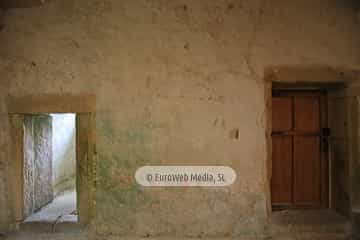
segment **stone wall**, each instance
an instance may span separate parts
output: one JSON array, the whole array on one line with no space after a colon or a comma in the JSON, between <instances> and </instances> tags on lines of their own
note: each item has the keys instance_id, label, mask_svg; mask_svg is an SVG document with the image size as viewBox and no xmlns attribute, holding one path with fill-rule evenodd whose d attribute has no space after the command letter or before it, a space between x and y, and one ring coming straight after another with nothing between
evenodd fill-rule
<instances>
[{"instance_id":1,"label":"stone wall","mask_svg":"<svg viewBox=\"0 0 360 240\"><path fill-rule=\"evenodd\" d=\"M269 1L239 1L219 0L213 1L169 0L54 0L40 8L11 10L5 14L5 27L0 33L1 46L0 53L0 112L6 113L6 96L13 95L48 93L95 93L97 98L96 112L98 173L97 206L94 229L98 235L159 236L246 236L262 233L265 227L269 200L267 162L268 152L266 134L268 89L263 78L264 67L280 65L295 66L322 66L360 68L360 33L355 7L348 1L323 0ZM139 166L156 164L203 165L229 165L238 173L237 181L230 187L216 189L198 188L141 188L134 181L133 174ZM7 146L1 148L1 163L8 159ZM0 125L1 134L8 134L7 124ZM0 209L6 209L6 202L0 194ZM239 139L229 137L234 130L239 132ZM303 81L320 81L316 78Z\"/></svg>"},{"instance_id":2,"label":"stone wall","mask_svg":"<svg viewBox=\"0 0 360 240\"><path fill-rule=\"evenodd\" d=\"M24 181L23 185L24 191L24 213L25 217L29 216L37 210L44 206L48 203L53 200L53 193L52 178L53 174L52 167L52 120L50 115L27 115L24 119L24 154L23 173Z\"/></svg>"}]
</instances>

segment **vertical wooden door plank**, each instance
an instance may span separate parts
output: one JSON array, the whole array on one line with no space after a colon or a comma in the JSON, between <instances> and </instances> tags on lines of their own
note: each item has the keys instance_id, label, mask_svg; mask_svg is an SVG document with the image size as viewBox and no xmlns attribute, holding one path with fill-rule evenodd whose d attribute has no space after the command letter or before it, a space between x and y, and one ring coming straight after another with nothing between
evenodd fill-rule
<instances>
[{"instance_id":1,"label":"vertical wooden door plank","mask_svg":"<svg viewBox=\"0 0 360 240\"><path fill-rule=\"evenodd\" d=\"M272 99L272 163L271 190L271 199L273 206L291 205L292 203L292 135L287 135L293 128L293 101L291 96L273 96Z\"/></svg>"},{"instance_id":2,"label":"vertical wooden door plank","mask_svg":"<svg viewBox=\"0 0 360 240\"><path fill-rule=\"evenodd\" d=\"M295 126L294 126L296 131L305 132L318 132L319 134L320 128L320 101L319 96L296 96L294 100L294 118Z\"/></svg>"},{"instance_id":3,"label":"vertical wooden door plank","mask_svg":"<svg viewBox=\"0 0 360 240\"><path fill-rule=\"evenodd\" d=\"M321 133L320 104L320 97L316 95L314 96L295 96L294 101L294 119L296 135L294 138L294 177L293 195L294 205L303 206L321 207L321 153L320 144L321 139L320 137Z\"/></svg>"},{"instance_id":4,"label":"vertical wooden door plank","mask_svg":"<svg viewBox=\"0 0 360 240\"><path fill-rule=\"evenodd\" d=\"M292 202L292 136L273 136L272 161L272 168L271 191L272 203L275 205L290 205Z\"/></svg>"},{"instance_id":5,"label":"vertical wooden door plank","mask_svg":"<svg viewBox=\"0 0 360 240\"><path fill-rule=\"evenodd\" d=\"M286 131L290 131L292 128L292 98L290 97L273 97L272 100L272 131L275 132Z\"/></svg>"},{"instance_id":6,"label":"vertical wooden door plank","mask_svg":"<svg viewBox=\"0 0 360 240\"><path fill-rule=\"evenodd\" d=\"M294 204L299 205L305 205L319 207L321 202L320 196L320 155L319 151L320 147L320 137L299 136L294 138L294 185Z\"/></svg>"}]
</instances>

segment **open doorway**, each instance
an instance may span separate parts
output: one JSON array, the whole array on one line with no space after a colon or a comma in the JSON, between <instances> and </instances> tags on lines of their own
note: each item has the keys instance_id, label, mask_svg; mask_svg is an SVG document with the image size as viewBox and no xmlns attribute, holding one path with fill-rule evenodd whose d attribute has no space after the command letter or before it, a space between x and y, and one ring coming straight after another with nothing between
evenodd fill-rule
<instances>
[{"instance_id":1,"label":"open doorway","mask_svg":"<svg viewBox=\"0 0 360 240\"><path fill-rule=\"evenodd\" d=\"M24 222L62 222L66 221L77 222L76 179L76 115L68 113L64 114L43 114L25 114L23 124L24 131L23 154L23 206Z\"/></svg>"},{"instance_id":2,"label":"open doorway","mask_svg":"<svg viewBox=\"0 0 360 240\"><path fill-rule=\"evenodd\" d=\"M16 97L9 97L7 103L11 137L11 156L8 160L9 171L7 171L6 180L6 185L9 190L7 199L10 213L6 219L11 224L8 231L24 228L28 228L32 229L38 226L49 228L55 232L55 225L60 228L65 227L82 227L90 224L95 215L96 203L95 199L96 185L96 136L95 132L96 126L96 105L95 96L90 94L40 94L38 95L28 95ZM76 161L76 199L73 203L76 207L76 212L71 212L75 216L69 215L64 215L55 221L47 222L40 220L38 221L42 224L23 222L28 219L29 215L25 214L24 203L25 203L24 184L25 173L24 168L25 146L25 118L37 116L41 116L53 119L52 113L63 114L74 113L75 123L74 133L75 137ZM36 210L45 209L47 203L53 203L58 191L53 189L53 178L48 176L46 181L48 184L46 189L51 189L49 195L53 200L44 201L44 205ZM51 120L51 129L58 128L53 126L53 120ZM54 154L48 149L47 154ZM64 181L68 184L72 181ZM48 139L52 139L52 137L47 136ZM47 158L54 158L52 155Z\"/></svg>"}]
</instances>

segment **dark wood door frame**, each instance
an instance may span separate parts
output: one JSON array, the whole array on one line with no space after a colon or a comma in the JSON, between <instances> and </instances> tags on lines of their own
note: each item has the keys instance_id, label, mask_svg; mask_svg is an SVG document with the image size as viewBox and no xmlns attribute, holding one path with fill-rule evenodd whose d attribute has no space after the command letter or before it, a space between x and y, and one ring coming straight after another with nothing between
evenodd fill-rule
<instances>
[{"instance_id":1,"label":"dark wood door frame","mask_svg":"<svg viewBox=\"0 0 360 240\"><path fill-rule=\"evenodd\" d=\"M329 208L329 174L328 151L328 147L327 138L323 135L323 131L320 131L320 133L313 133L320 135L320 173L321 171L320 180L320 204L319 208ZM320 90L304 90L298 89L294 90L284 89L272 89L272 96L282 97L297 96L318 96L320 100L320 130L328 128L328 122L327 99L327 95L326 91ZM296 206L292 205L290 206L286 206L282 205L278 206L272 204L273 210L287 208L314 208L314 206ZM271 135L276 134L292 135L297 134L295 131L289 131L287 132L272 132Z\"/></svg>"}]
</instances>

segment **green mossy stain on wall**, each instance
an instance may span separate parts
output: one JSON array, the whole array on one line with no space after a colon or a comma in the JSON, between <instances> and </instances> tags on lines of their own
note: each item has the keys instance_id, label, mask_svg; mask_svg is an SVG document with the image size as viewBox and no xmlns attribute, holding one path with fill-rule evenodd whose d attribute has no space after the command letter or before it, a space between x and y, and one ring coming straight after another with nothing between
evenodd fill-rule
<instances>
[{"instance_id":1,"label":"green mossy stain on wall","mask_svg":"<svg viewBox=\"0 0 360 240\"><path fill-rule=\"evenodd\" d=\"M138 120L131 121L127 126L114 126L114 122L110 120L111 116L104 116L97 120L97 128L98 138L100 142L98 149L98 177L97 200L99 204L97 205L98 219L99 224L104 225L100 228L105 229L104 224L112 224L120 222L126 219L129 223L129 227L134 220L132 216L137 207L151 204L152 200L135 181L134 175L138 167L148 164L153 161L151 154L150 144L152 140L152 132L161 126L150 122Z\"/></svg>"}]
</instances>

